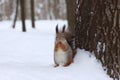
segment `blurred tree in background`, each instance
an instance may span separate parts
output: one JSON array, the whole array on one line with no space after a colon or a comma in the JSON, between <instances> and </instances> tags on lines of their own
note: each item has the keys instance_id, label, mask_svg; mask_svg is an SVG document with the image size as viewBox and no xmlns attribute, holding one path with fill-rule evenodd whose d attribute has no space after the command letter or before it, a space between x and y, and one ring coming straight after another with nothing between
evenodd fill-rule
<instances>
[{"instance_id":1,"label":"blurred tree in background","mask_svg":"<svg viewBox=\"0 0 120 80\"><path fill-rule=\"evenodd\" d=\"M57 19L61 19L65 20L66 18L66 4L65 0L24 0L26 1L20 0L0 0L0 10L1 8L0 15L0 20L13 20L13 24L12 27L15 28L16 21L21 19L22 21L22 27L23 31L26 31L25 26L25 20L29 19L30 20L31 18L32 23L32 27L35 28L35 20L44 19L54 20Z\"/></svg>"},{"instance_id":2,"label":"blurred tree in background","mask_svg":"<svg viewBox=\"0 0 120 80\"><path fill-rule=\"evenodd\" d=\"M34 11L35 18L36 20L43 19L66 19L66 4L65 0L34 0L34 9L35 13ZM13 20L15 15L16 7L16 0L0 0L0 20L11 20L11 19ZM24 17L26 17L26 19L31 19L31 3L30 5L31 0L25 0L26 4L25 2L25 10L26 10L25 14L28 14ZM20 15L21 13L21 11L19 7L18 10L19 11L17 17L18 15L17 19L21 19Z\"/></svg>"},{"instance_id":3,"label":"blurred tree in background","mask_svg":"<svg viewBox=\"0 0 120 80\"><path fill-rule=\"evenodd\" d=\"M15 13L14 12L15 16L14 14L13 26L11 27L15 28L16 20L17 22L18 11L20 0L16 0L16 6L14 10L16 11L14 11Z\"/></svg>"},{"instance_id":4,"label":"blurred tree in background","mask_svg":"<svg viewBox=\"0 0 120 80\"><path fill-rule=\"evenodd\" d=\"M31 2L31 15L32 27L35 28L35 20L34 15L35 17L34 12L34 0L31 0L30 4Z\"/></svg>"},{"instance_id":5,"label":"blurred tree in background","mask_svg":"<svg viewBox=\"0 0 120 80\"><path fill-rule=\"evenodd\" d=\"M22 26L22 31L25 32L26 32L26 28L25 23L26 13L25 15L26 11L25 6L26 1L24 0L20 0L21 13Z\"/></svg>"}]
</instances>

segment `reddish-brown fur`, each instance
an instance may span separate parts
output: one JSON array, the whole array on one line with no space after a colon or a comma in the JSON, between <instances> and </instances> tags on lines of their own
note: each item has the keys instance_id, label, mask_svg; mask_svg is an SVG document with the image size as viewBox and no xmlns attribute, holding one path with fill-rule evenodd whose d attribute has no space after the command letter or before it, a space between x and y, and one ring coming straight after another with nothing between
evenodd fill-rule
<instances>
[{"instance_id":1,"label":"reddish-brown fur","mask_svg":"<svg viewBox=\"0 0 120 80\"><path fill-rule=\"evenodd\" d=\"M67 62L64 63L63 66L66 67L70 65L73 61L72 49L71 48L69 42L70 42L72 38L71 37L71 33L69 32L65 32L65 25L63 28L62 32L59 32L58 28L58 24L56 27L56 39L54 51L57 52L58 51L59 52L58 48L59 49L60 49L66 53L64 54L68 57L66 57ZM55 61L55 66L53 67L56 67L60 65L59 62L56 62L57 60L57 58L55 58L54 59ZM58 58L58 60L59 61L60 58ZM53 55L56 57L55 54ZM62 53L62 55L63 55L63 54ZM64 60L64 59L63 58L63 60Z\"/></svg>"},{"instance_id":2,"label":"reddish-brown fur","mask_svg":"<svg viewBox=\"0 0 120 80\"><path fill-rule=\"evenodd\" d=\"M66 67L70 65L72 62L73 64L73 58L72 58L68 61L69 62L65 64L64 67Z\"/></svg>"},{"instance_id":3,"label":"reddish-brown fur","mask_svg":"<svg viewBox=\"0 0 120 80\"><path fill-rule=\"evenodd\" d=\"M55 51L59 50L57 49L62 49L64 52L66 50L66 46L61 42L58 42L55 46Z\"/></svg>"}]
</instances>

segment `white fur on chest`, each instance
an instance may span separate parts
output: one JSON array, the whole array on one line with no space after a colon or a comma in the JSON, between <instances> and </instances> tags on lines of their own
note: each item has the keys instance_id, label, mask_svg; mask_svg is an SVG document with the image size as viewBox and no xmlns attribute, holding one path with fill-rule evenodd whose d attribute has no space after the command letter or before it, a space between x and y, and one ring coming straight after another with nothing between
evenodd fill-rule
<instances>
[{"instance_id":1,"label":"white fur on chest","mask_svg":"<svg viewBox=\"0 0 120 80\"><path fill-rule=\"evenodd\" d=\"M60 49L57 51L56 51L54 55L56 63L60 65L62 65L66 64L67 60L67 54L63 51Z\"/></svg>"}]
</instances>

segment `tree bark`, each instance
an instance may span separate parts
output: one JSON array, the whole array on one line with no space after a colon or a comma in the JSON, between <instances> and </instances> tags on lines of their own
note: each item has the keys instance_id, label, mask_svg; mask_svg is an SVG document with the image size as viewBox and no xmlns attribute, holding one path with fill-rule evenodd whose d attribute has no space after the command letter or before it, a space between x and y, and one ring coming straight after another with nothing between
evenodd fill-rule
<instances>
[{"instance_id":1,"label":"tree bark","mask_svg":"<svg viewBox=\"0 0 120 80\"><path fill-rule=\"evenodd\" d=\"M106 67L107 73L113 80L119 80L120 76L120 35L120 6L120 0L77 0L76 3L77 6L75 7L77 8L76 13L76 28L75 26L76 43L77 47L84 49L88 51L94 52L95 55L98 60L100 60L103 66Z\"/></svg>"},{"instance_id":2,"label":"tree bark","mask_svg":"<svg viewBox=\"0 0 120 80\"><path fill-rule=\"evenodd\" d=\"M74 33L75 23L75 0L66 0L67 13L68 27L71 32Z\"/></svg>"},{"instance_id":3,"label":"tree bark","mask_svg":"<svg viewBox=\"0 0 120 80\"><path fill-rule=\"evenodd\" d=\"M13 23L13 26L11 27L15 28L15 26L17 18L18 12L19 0L16 0L16 6L15 15Z\"/></svg>"},{"instance_id":4,"label":"tree bark","mask_svg":"<svg viewBox=\"0 0 120 80\"><path fill-rule=\"evenodd\" d=\"M22 26L22 31L25 32L26 32L25 19L25 0L20 0L21 6L21 14Z\"/></svg>"},{"instance_id":5,"label":"tree bark","mask_svg":"<svg viewBox=\"0 0 120 80\"><path fill-rule=\"evenodd\" d=\"M70 34L69 33L70 38L66 40L69 42L69 43L73 51L73 57L75 57L76 53L76 49L75 42L76 44L75 37L75 26L76 24L75 19L76 21L75 17L76 19L75 14L75 8L76 4L75 6L75 0L66 0L67 16L68 24L68 30Z\"/></svg>"},{"instance_id":6,"label":"tree bark","mask_svg":"<svg viewBox=\"0 0 120 80\"><path fill-rule=\"evenodd\" d=\"M35 20L34 15L35 17L34 12L34 0L31 0L30 4L31 2L31 15L32 27L35 28Z\"/></svg>"}]
</instances>

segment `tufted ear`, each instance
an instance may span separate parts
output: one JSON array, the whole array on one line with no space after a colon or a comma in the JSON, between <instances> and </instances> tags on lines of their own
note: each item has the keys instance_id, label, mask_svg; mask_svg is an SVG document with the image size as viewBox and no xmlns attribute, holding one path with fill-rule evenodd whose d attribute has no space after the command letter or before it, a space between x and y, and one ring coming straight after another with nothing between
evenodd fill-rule
<instances>
[{"instance_id":1,"label":"tufted ear","mask_svg":"<svg viewBox=\"0 0 120 80\"><path fill-rule=\"evenodd\" d=\"M56 26L56 33L59 33L58 27L58 23Z\"/></svg>"},{"instance_id":2,"label":"tufted ear","mask_svg":"<svg viewBox=\"0 0 120 80\"><path fill-rule=\"evenodd\" d=\"M64 25L62 31L63 34L65 31L66 25Z\"/></svg>"}]
</instances>

